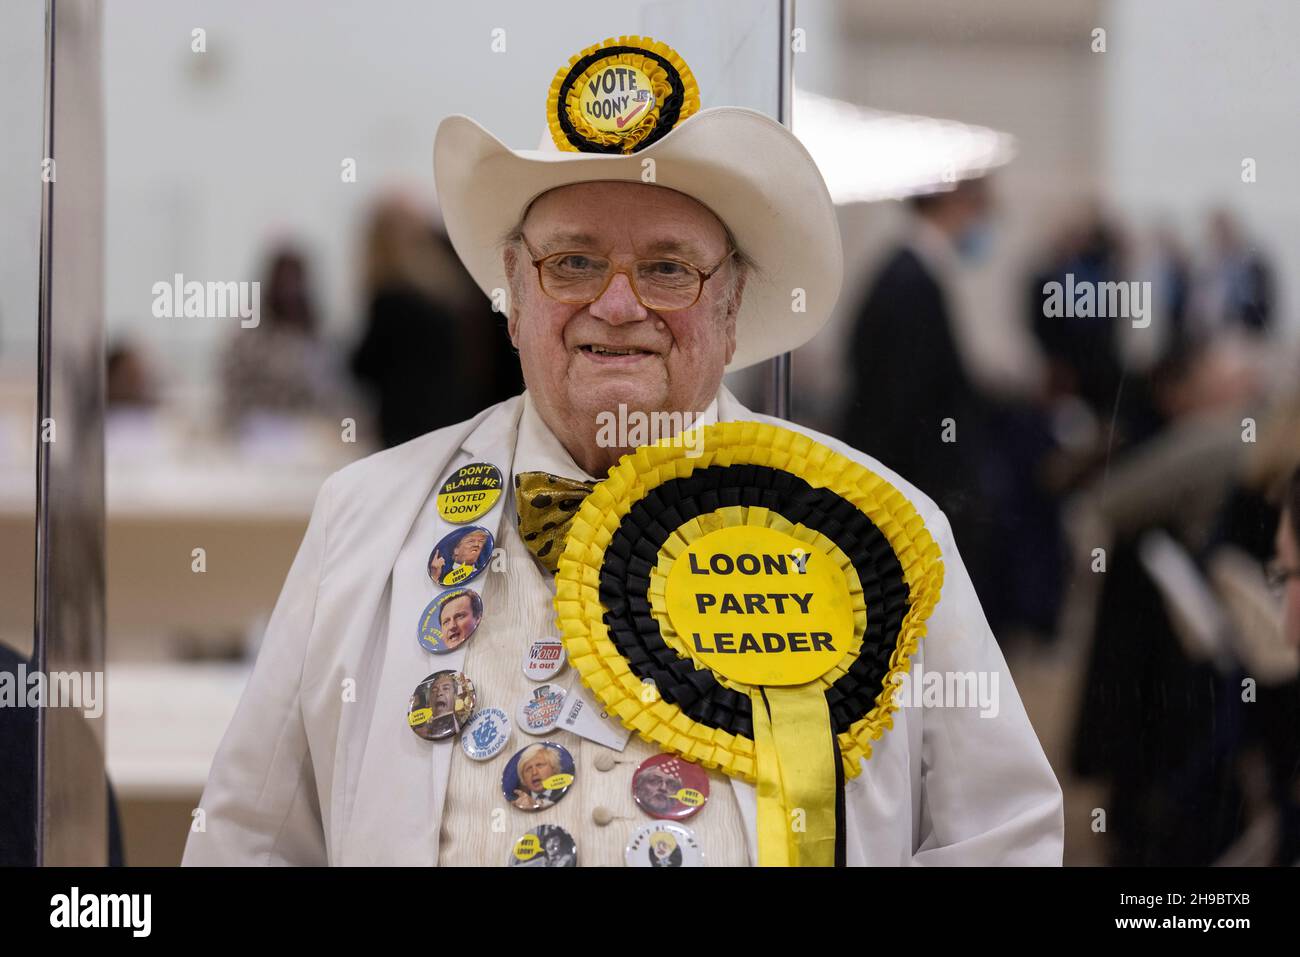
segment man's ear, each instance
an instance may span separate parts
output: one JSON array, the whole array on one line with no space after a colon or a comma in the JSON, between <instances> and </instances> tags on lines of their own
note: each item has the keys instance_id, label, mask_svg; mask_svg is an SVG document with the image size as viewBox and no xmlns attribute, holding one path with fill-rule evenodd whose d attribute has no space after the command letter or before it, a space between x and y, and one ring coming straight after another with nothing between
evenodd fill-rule
<instances>
[{"instance_id":1,"label":"man's ear","mask_svg":"<svg viewBox=\"0 0 1300 957\"><path fill-rule=\"evenodd\" d=\"M731 294L728 298L727 309L724 319L726 325L725 332L727 339L727 349L725 362L730 363L736 348L736 329L738 313L742 302L744 289L748 274L748 271L742 271L733 280L734 285Z\"/></svg>"},{"instance_id":2,"label":"man's ear","mask_svg":"<svg viewBox=\"0 0 1300 957\"><path fill-rule=\"evenodd\" d=\"M724 365L729 364L733 357L736 347L736 318L735 313L729 313L726 320L727 325L726 332L727 345Z\"/></svg>"},{"instance_id":3,"label":"man's ear","mask_svg":"<svg viewBox=\"0 0 1300 957\"><path fill-rule=\"evenodd\" d=\"M733 320L738 313L743 299L743 295L748 277L749 273L748 269L740 269L733 280L733 291L729 301L729 312Z\"/></svg>"},{"instance_id":4,"label":"man's ear","mask_svg":"<svg viewBox=\"0 0 1300 957\"><path fill-rule=\"evenodd\" d=\"M507 278L508 289L507 330L513 345L518 349L517 332L519 310L517 306L517 300L520 293L522 284L519 280L519 265L518 244L512 240L504 246L502 253L503 265Z\"/></svg>"}]
</instances>

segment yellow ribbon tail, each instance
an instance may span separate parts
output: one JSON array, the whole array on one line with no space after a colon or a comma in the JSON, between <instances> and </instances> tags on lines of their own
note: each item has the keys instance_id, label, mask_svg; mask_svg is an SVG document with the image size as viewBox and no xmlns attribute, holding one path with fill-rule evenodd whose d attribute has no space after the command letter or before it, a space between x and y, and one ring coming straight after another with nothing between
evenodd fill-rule
<instances>
[{"instance_id":1,"label":"yellow ribbon tail","mask_svg":"<svg viewBox=\"0 0 1300 957\"><path fill-rule=\"evenodd\" d=\"M756 688L751 694L756 762L759 866L834 866L836 858L837 753L824 691L816 682L801 686Z\"/></svg>"}]
</instances>

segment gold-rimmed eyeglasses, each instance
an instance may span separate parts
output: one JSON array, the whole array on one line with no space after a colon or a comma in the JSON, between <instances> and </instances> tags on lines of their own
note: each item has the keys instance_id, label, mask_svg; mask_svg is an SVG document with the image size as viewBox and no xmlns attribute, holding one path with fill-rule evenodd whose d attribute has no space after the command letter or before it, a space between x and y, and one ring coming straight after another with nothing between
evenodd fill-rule
<instances>
[{"instance_id":1,"label":"gold-rimmed eyeglasses","mask_svg":"<svg viewBox=\"0 0 1300 957\"><path fill-rule=\"evenodd\" d=\"M537 271L542 290L553 300L570 304L586 304L601 298L615 275L622 273L627 276L634 295L643 307L658 312L675 311L692 307L701 296L704 285L736 251L734 246L711 268L704 270L686 261L671 258L639 259L617 269L608 257L577 250L556 252L539 258L522 234L521 239Z\"/></svg>"}]
</instances>

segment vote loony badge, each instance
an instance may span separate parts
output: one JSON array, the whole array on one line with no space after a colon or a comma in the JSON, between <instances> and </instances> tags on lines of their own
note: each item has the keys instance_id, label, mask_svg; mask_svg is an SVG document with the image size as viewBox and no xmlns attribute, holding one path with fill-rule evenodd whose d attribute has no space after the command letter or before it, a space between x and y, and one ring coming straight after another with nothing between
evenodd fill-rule
<instances>
[{"instance_id":1,"label":"vote loony badge","mask_svg":"<svg viewBox=\"0 0 1300 957\"><path fill-rule=\"evenodd\" d=\"M896 683L905 674L939 597L944 572L939 549L910 502L882 476L800 433L763 422L724 422L701 428L704 452L690 456L668 441L627 454L580 506L565 543L556 580L557 626L569 658L584 684L623 724L663 750L756 784L760 865L824 865L844 863L844 832L838 795L844 778L857 776L877 740L893 725Z\"/></svg>"}]
</instances>

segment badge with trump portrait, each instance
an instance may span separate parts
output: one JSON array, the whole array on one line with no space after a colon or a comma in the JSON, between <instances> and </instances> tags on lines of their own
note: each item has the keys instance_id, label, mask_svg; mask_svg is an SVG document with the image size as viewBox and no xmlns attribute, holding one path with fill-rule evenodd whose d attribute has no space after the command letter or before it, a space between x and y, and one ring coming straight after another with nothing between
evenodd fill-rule
<instances>
[{"instance_id":1,"label":"badge with trump portrait","mask_svg":"<svg viewBox=\"0 0 1300 957\"><path fill-rule=\"evenodd\" d=\"M897 688L939 599L944 570L938 547L911 503L890 483L858 462L796 431L763 422L725 422L703 427L688 457L685 443L670 440L626 454L582 503L568 533L556 580L557 625L569 659L584 684L624 725L666 752L757 785L759 864L828 866L844 862L841 788L871 756L872 744L892 727Z\"/></svg>"}]
</instances>

